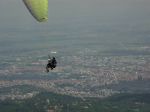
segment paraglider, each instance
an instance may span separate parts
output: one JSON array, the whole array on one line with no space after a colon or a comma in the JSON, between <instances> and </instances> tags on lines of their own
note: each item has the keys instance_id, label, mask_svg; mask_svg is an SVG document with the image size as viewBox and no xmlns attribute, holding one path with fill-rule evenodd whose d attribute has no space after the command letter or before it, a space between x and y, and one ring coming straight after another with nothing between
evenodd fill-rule
<instances>
[{"instance_id":1,"label":"paraglider","mask_svg":"<svg viewBox=\"0 0 150 112\"><path fill-rule=\"evenodd\" d=\"M44 22L48 20L48 0L23 0L24 3L27 8L32 16L39 22ZM50 68L52 70L56 67L57 63L56 59L54 58L56 57L52 57L52 60L50 56L49 55L48 64L46 66L46 72L49 72ZM55 53L57 52L52 52Z\"/></svg>"},{"instance_id":2,"label":"paraglider","mask_svg":"<svg viewBox=\"0 0 150 112\"><path fill-rule=\"evenodd\" d=\"M48 0L23 0L24 3L27 8L33 17L39 22L44 22L48 20Z\"/></svg>"}]
</instances>

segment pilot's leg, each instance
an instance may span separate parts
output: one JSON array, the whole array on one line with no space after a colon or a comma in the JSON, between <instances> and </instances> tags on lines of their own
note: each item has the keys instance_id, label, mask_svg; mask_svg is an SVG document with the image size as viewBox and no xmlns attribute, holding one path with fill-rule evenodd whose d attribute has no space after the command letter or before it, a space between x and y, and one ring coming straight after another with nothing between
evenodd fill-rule
<instances>
[{"instance_id":1,"label":"pilot's leg","mask_svg":"<svg viewBox=\"0 0 150 112\"><path fill-rule=\"evenodd\" d=\"M49 72L49 70L50 69L46 68L46 72Z\"/></svg>"},{"instance_id":2,"label":"pilot's leg","mask_svg":"<svg viewBox=\"0 0 150 112\"><path fill-rule=\"evenodd\" d=\"M49 72L48 66L46 66L46 72Z\"/></svg>"}]
</instances>

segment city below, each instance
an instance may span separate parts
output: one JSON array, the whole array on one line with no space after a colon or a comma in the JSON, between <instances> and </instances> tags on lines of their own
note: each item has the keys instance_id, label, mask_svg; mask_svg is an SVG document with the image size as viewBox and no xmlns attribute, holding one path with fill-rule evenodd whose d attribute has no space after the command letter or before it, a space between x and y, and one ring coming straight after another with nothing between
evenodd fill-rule
<instances>
[{"instance_id":1,"label":"city below","mask_svg":"<svg viewBox=\"0 0 150 112\"><path fill-rule=\"evenodd\" d=\"M16 86L27 85L43 89L47 91L65 95L69 95L82 98L87 97L97 97L101 98L110 96L114 94L125 93L134 93L148 92L150 91L149 84L150 74L149 76L150 70L150 59L149 55L142 55L144 56L136 55L112 55L104 53L99 54L95 51L88 49L83 50L85 51L80 51L76 52L76 55L57 56L58 66L53 70L49 72L51 73L46 73L45 68L47 61L43 55L39 56L38 59L35 59L31 56L25 57L23 56L17 57L14 59L7 59L1 60L0 81L0 88L3 88ZM10 95L0 95L0 99L6 99L3 97L7 98L11 96L17 98L21 98L19 94L11 91ZM27 98L33 96L31 95L40 92L38 91L34 91L26 95L22 94L27 97Z\"/></svg>"}]
</instances>

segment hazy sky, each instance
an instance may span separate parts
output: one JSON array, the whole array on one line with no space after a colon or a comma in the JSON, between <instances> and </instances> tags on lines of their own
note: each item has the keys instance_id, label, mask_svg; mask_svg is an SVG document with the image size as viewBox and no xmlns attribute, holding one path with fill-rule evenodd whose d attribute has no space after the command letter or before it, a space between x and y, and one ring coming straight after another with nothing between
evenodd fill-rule
<instances>
[{"instance_id":1,"label":"hazy sky","mask_svg":"<svg viewBox=\"0 0 150 112\"><path fill-rule=\"evenodd\" d=\"M95 42L99 41L101 42L110 40L110 42L116 38L122 40L123 42L128 38L129 40L134 39L131 41L137 41L145 39L145 40L149 39L150 25L150 0L49 0L49 19L47 23L38 23L30 14L26 8L21 0L0 0L0 37L5 40L0 43L8 42L8 39L12 44L13 38L11 42L10 39L12 37L20 39L20 41L27 38L27 36L30 41L31 37L36 40L38 36L41 37L44 42L43 37L46 37L54 39L53 36L57 37L55 42L63 42L57 40L66 38L66 40L71 38L75 40L77 37L84 40L84 37L89 38L89 42L95 41ZM100 41L101 37L103 41ZM14 42L15 46L17 42ZM3 47L8 47L7 45ZM72 41L75 42L77 41ZM42 47L42 43L41 44Z\"/></svg>"},{"instance_id":2,"label":"hazy sky","mask_svg":"<svg viewBox=\"0 0 150 112\"><path fill-rule=\"evenodd\" d=\"M119 20L123 22L124 21L135 21L142 20L148 22L150 15L150 0L49 0L49 23L53 23L66 22L72 19L72 21L79 20L80 18L84 18L86 22L87 21L90 22L91 17L92 19L91 21L104 22L103 20L111 21L117 21ZM12 27L18 25L18 26L29 25L35 24L35 20L34 20L26 9L24 5L21 0L0 0L0 27L6 27L10 26ZM81 22L83 21L84 23L83 19Z\"/></svg>"}]
</instances>

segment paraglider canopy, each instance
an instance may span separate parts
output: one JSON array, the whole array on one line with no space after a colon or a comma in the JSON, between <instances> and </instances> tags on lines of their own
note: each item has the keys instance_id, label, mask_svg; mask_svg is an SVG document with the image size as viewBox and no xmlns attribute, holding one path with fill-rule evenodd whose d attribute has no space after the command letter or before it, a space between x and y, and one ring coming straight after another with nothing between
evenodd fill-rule
<instances>
[{"instance_id":1,"label":"paraglider canopy","mask_svg":"<svg viewBox=\"0 0 150 112\"><path fill-rule=\"evenodd\" d=\"M31 14L36 20L40 22L44 22L48 20L48 0L23 0L24 3Z\"/></svg>"}]
</instances>

